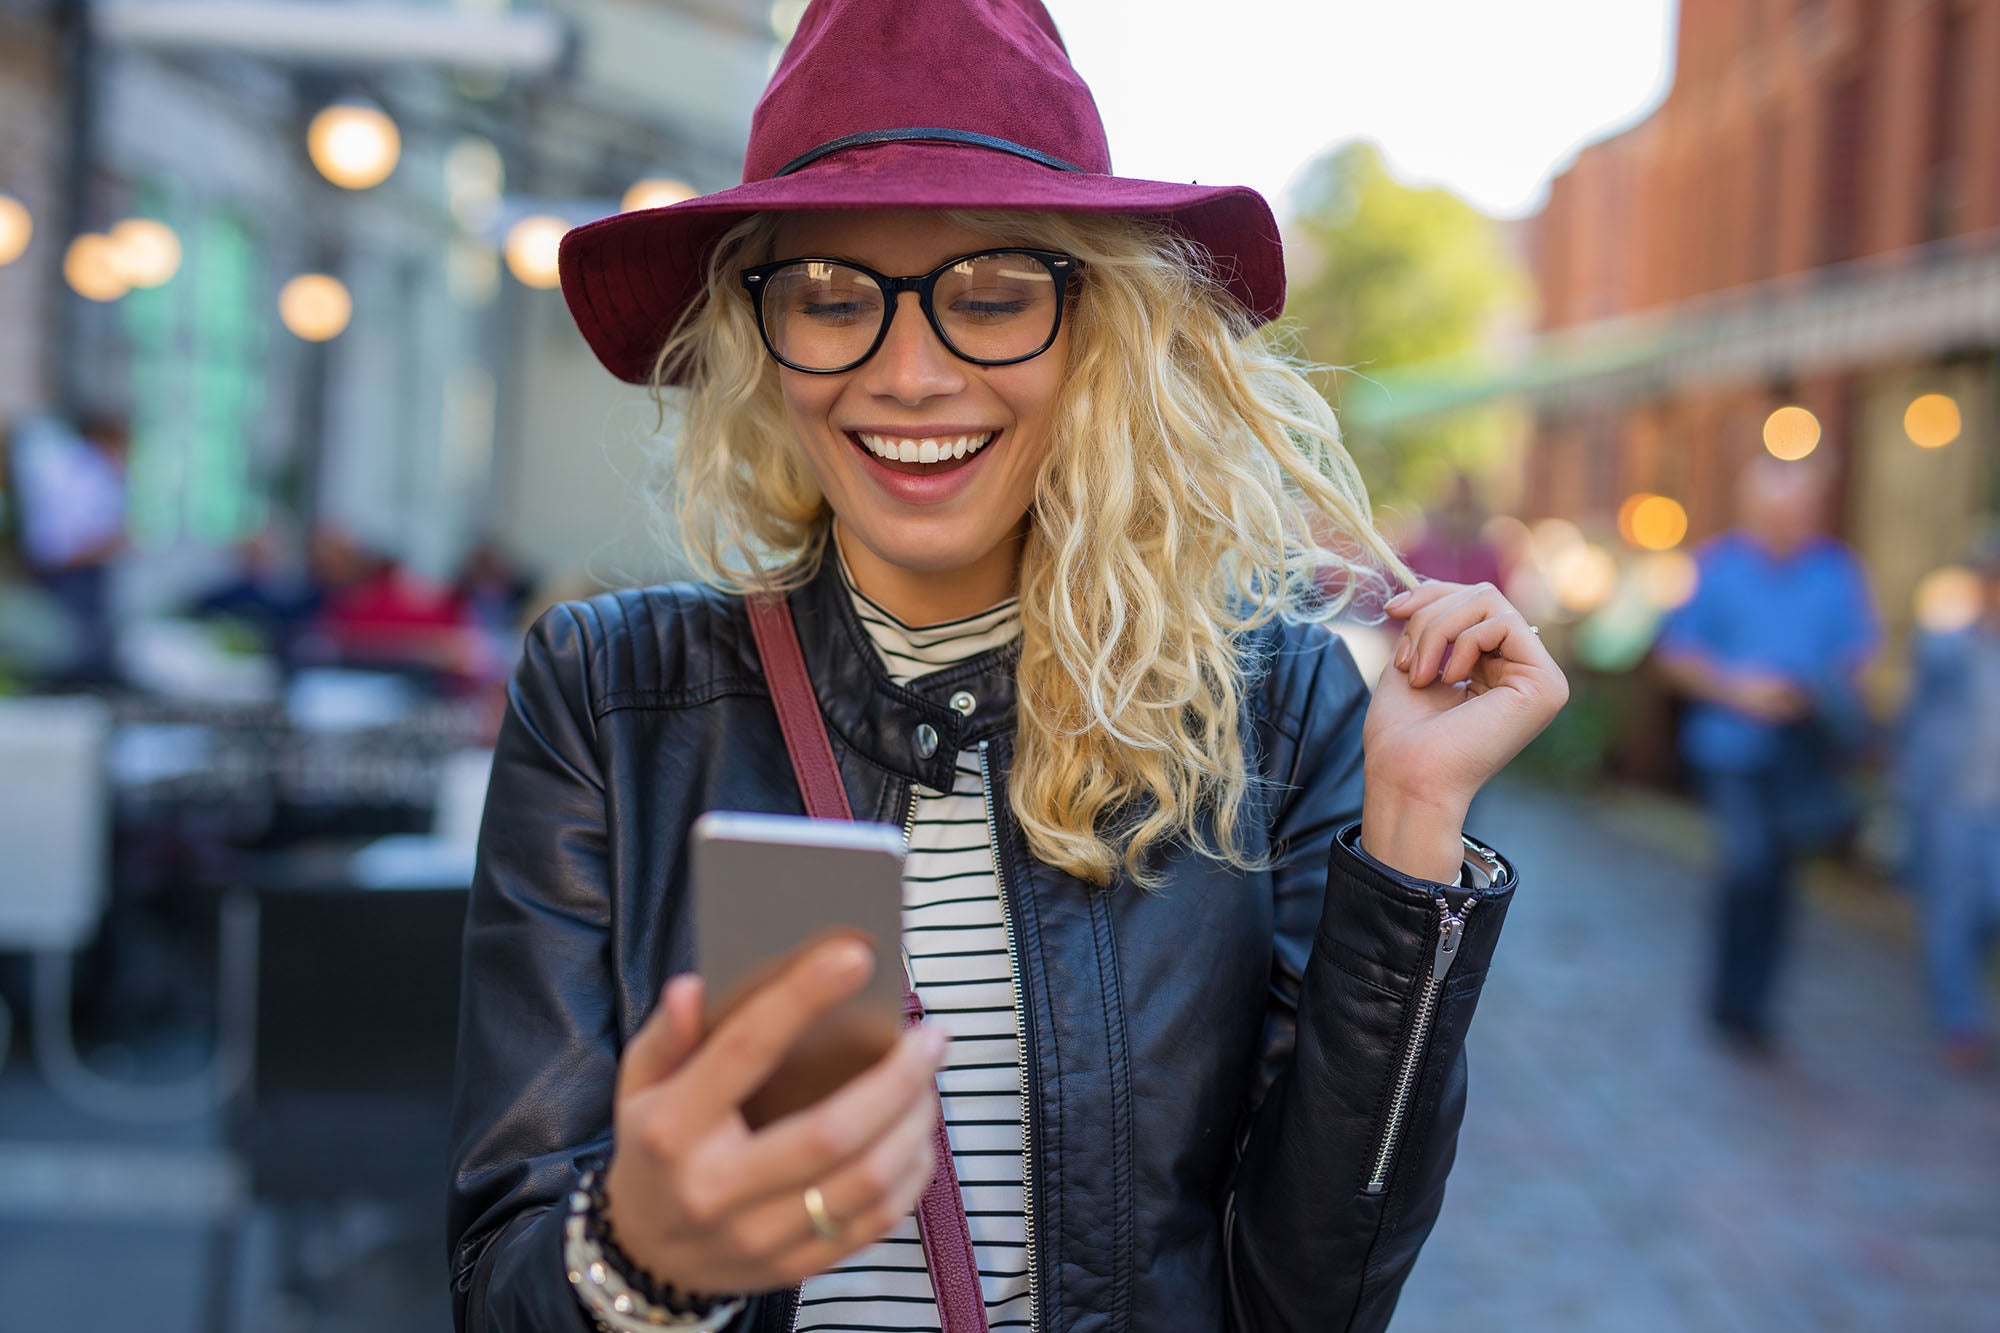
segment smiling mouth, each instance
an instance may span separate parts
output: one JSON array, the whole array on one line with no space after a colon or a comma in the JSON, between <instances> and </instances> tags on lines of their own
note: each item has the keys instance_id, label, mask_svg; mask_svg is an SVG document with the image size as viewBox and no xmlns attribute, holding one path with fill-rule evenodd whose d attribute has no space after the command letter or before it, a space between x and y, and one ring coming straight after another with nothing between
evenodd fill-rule
<instances>
[{"instance_id":1,"label":"smiling mouth","mask_svg":"<svg viewBox=\"0 0 2000 1333\"><path fill-rule=\"evenodd\" d=\"M935 475L962 467L996 438L998 431L990 432L917 438L882 435L868 432L848 431L848 438L878 463L894 471L914 475Z\"/></svg>"}]
</instances>

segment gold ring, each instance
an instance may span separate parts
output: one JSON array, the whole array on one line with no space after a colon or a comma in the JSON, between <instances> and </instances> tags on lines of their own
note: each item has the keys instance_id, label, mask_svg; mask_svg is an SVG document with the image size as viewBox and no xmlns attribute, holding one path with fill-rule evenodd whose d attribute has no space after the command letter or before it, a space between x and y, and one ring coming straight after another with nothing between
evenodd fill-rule
<instances>
[{"instance_id":1,"label":"gold ring","mask_svg":"<svg viewBox=\"0 0 2000 1333\"><path fill-rule=\"evenodd\" d=\"M813 1230L822 1239L830 1241L840 1239L839 1227L827 1209L823 1194L817 1186L809 1186L803 1192L803 1203Z\"/></svg>"}]
</instances>

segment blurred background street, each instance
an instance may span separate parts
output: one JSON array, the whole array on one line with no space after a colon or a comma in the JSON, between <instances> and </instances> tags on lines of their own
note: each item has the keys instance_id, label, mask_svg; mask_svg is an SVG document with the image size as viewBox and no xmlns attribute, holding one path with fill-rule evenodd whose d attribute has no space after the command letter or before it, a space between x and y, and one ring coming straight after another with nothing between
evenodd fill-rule
<instances>
[{"instance_id":1,"label":"blurred background street","mask_svg":"<svg viewBox=\"0 0 2000 1333\"><path fill-rule=\"evenodd\" d=\"M1574 700L1473 817L1527 878L1472 1034L1473 1098L1449 1200L1398 1314L1397 1330L1982 1330L2000 1327L2000 1092L1992 1036L2000 894L2000 79L2000 0L1248 1L1224 25L1198 0L1048 0L1127 175L1255 185L1284 225L1291 298L1280 334L1314 363L1389 535L1421 575L1501 584L1565 664ZM0 0L0 1328L437 1331L450 1324L441 1196L461 917L503 683L531 620L556 600L680 575L661 484L677 446L669 413L598 368L556 292L555 247L567 227L736 184L751 110L806 0ZM1389 648L1367 607L1339 627L1371 671Z\"/></svg>"},{"instance_id":2,"label":"blurred background street","mask_svg":"<svg viewBox=\"0 0 2000 1333\"><path fill-rule=\"evenodd\" d=\"M1536 887L1509 910L1509 965L1490 974L1469 1048L1474 1091L1443 1216L1409 1284L1394 1327L1401 1333L1451 1329L1798 1332L1834 1330L1987 1330L2000 1303L2000 1269L1993 1263L2000 1226L2000 1145L1994 1089L1951 1076L1930 1057L1912 942L1875 912L1868 889L1831 870L1815 879L1790 989L1784 1058L1746 1063L1711 1042L1697 1014L1707 872L1698 825L1647 796L1571 800L1511 787L1484 813L1519 848L1520 868Z\"/></svg>"}]
</instances>

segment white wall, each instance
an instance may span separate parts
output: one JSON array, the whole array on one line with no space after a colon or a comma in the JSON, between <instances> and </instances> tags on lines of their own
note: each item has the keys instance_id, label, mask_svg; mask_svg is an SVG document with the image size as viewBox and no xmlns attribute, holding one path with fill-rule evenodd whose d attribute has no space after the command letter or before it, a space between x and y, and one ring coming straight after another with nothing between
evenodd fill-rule
<instances>
[{"instance_id":1,"label":"white wall","mask_svg":"<svg viewBox=\"0 0 2000 1333\"><path fill-rule=\"evenodd\" d=\"M645 390L619 382L600 366L571 322L558 293L513 289L507 303L519 334L517 367L499 383L500 435L505 445L497 465L495 531L522 560L549 578L585 578L604 586L627 586L676 576L678 566L652 528L654 515L647 496L657 493L667 445L652 433L656 412Z\"/></svg>"}]
</instances>

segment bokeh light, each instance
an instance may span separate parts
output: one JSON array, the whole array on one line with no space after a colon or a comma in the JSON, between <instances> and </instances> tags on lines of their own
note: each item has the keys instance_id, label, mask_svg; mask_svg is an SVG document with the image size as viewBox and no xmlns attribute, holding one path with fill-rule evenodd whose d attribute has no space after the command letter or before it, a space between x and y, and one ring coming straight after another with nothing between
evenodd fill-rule
<instances>
[{"instance_id":1,"label":"bokeh light","mask_svg":"<svg viewBox=\"0 0 2000 1333\"><path fill-rule=\"evenodd\" d=\"M1783 461L1795 461L1805 458L1815 450L1821 439L1821 427L1817 418L1803 406L1789 405L1774 410L1763 423L1763 439L1766 450L1773 456Z\"/></svg>"},{"instance_id":2,"label":"bokeh light","mask_svg":"<svg viewBox=\"0 0 2000 1333\"><path fill-rule=\"evenodd\" d=\"M1965 629L1978 620L1983 610L1983 587L1980 575L1968 568L1954 565L1941 567L1926 575L1919 583L1914 596L1916 622L1925 630L1944 633Z\"/></svg>"},{"instance_id":3,"label":"bokeh light","mask_svg":"<svg viewBox=\"0 0 2000 1333\"><path fill-rule=\"evenodd\" d=\"M1548 563L1549 577L1559 603L1566 611L1582 614L1595 610L1609 600L1618 586L1618 567L1612 555L1603 548L1588 542L1580 542L1562 549Z\"/></svg>"},{"instance_id":4,"label":"bokeh light","mask_svg":"<svg viewBox=\"0 0 2000 1333\"><path fill-rule=\"evenodd\" d=\"M171 227L154 219L132 218L118 223L108 234L116 252L116 262L122 276L131 288L149 289L163 285L179 271L183 256L181 241Z\"/></svg>"},{"instance_id":5,"label":"bokeh light","mask_svg":"<svg viewBox=\"0 0 2000 1333\"><path fill-rule=\"evenodd\" d=\"M456 238L449 245L446 256L446 287L451 299L463 308L470 310L482 309L491 304L499 289L499 257L495 249L487 243L469 238Z\"/></svg>"},{"instance_id":6,"label":"bokeh light","mask_svg":"<svg viewBox=\"0 0 2000 1333\"><path fill-rule=\"evenodd\" d=\"M1691 555L1679 550L1663 550L1649 553L1640 560L1636 569L1636 579L1641 593L1648 605L1661 612L1673 610L1684 604L1693 597L1699 582L1698 564Z\"/></svg>"},{"instance_id":7,"label":"bokeh light","mask_svg":"<svg viewBox=\"0 0 2000 1333\"><path fill-rule=\"evenodd\" d=\"M1546 565L1568 550L1584 544L1583 534L1576 524L1562 518L1551 517L1538 520L1530 529L1533 551L1536 558Z\"/></svg>"},{"instance_id":8,"label":"bokeh light","mask_svg":"<svg viewBox=\"0 0 2000 1333\"><path fill-rule=\"evenodd\" d=\"M294 277L282 287L279 298L279 311L282 322L296 336L306 341L323 342L338 336L347 326L352 316L352 299L345 285L332 275L309 273Z\"/></svg>"},{"instance_id":9,"label":"bokeh light","mask_svg":"<svg viewBox=\"0 0 2000 1333\"><path fill-rule=\"evenodd\" d=\"M669 206L695 197L699 192L686 182L670 178L647 178L639 181L627 190L621 201L621 211L626 212Z\"/></svg>"},{"instance_id":10,"label":"bokeh light","mask_svg":"<svg viewBox=\"0 0 2000 1333\"><path fill-rule=\"evenodd\" d=\"M1962 420L1960 410L1955 400L1944 394L1932 393L1922 395L1912 400L1906 409L1903 421L1905 431L1911 441L1921 448L1932 449L1944 447L1958 438L1962 430Z\"/></svg>"},{"instance_id":11,"label":"bokeh light","mask_svg":"<svg viewBox=\"0 0 2000 1333\"><path fill-rule=\"evenodd\" d=\"M22 201L0 193L0 267L10 264L24 253L33 236L33 221L31 213Z\"/></svg>"},{"instance_id":12,"label":"bokeh light","mask_svg":"<svg viewBox=\"0 0 2000 1333\"><path fill-rule=\"evenodd\" d=\"M504 250L507 267L521 283L532 288L549 289L559 285L558 252L561 240L570 228L562 219L548 215L530 215L515 223L507 234Z\"/></svg>"},{"instance_id":13,"label":"bokeh light","mask_svg":"<svg viewBox=\"0 0 2000 1333\"><path fill-rule=\"evenodd\" d=\"M322 175L332 183L345 189L360 190L378 185L392 174L400 157L401 139L395 122L377 107L351 103L338 103L322 109L310 123L307 136L308 155Z\"/></svg>"},{"instance_id":14,"label":"bokeh light","mask_svg":"<svg viewBox=\"0 0 2000 1333\"><path fill-rule=\"evenodd\" d=\"M118 247L109 236L99 233L86 233L76 237L66 250L63 267L64 278L78 295L96 302L114 301L127 294L132 287L124 274Z\"/></svg>"},{"instance_id":15,"label":"bokeh light","mask_svg":"<svg viewBox=\"0 0 2000 1333\"><path fill-rule=\"evenodd\" d=\"M1619 532L1627 542L1648 551L1667 551L1678 545L1685 536L1688 528L1688 519L1685 509L1670 497L1642 492L1629 497L1621 507L1618 518Z\"/></svg>"},{"instance_id":16,"label":"bokeh light","mask_svg":"<svg viewBox=\"0 0 2000 1333\"><path fill-rule=\"evenodd\" d=\"M1527 550L1534 537L1527 525L1514 515L1502 513L1488 518L1481 528L1481 537L1500 551L1508 561L1519 559Z\"/></svg>"},{"instance_id":17,"label":"bokeh light","mask_svg":"<svg viewBox=\"0 0 2000 1333\"><path fill-rule=\"evenodd\" d=\"M482 231L492 223L505 187L504 161L497 147L488 139L468 135L454 144L445 156L444 173L448 205L455 220L467 231Z\"/></svg>"}]
</instances>

